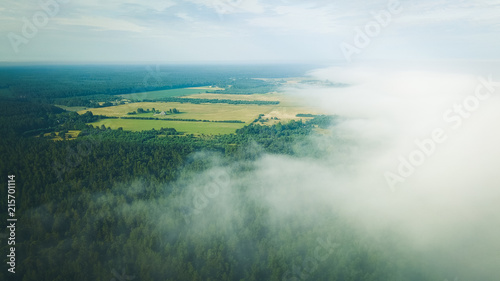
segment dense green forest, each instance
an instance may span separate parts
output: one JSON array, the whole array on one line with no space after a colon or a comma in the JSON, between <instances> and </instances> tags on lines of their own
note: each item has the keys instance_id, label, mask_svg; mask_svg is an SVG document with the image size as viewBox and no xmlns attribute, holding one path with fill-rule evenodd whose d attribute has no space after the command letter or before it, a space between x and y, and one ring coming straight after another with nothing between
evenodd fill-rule
<instances>
[{"instance_id":1,"label":"dense green forest","mask_svg":"<svg viewBox=\"0 0 500 281\"><path fill-rule=\"evenodd\" d=\"M169 118L149 117L132 117L128 116L126 117L119 117L122 119L127 119L146 120L156 120L175 121L179 121L198 122L209 122L228 123L246 123L240 120L201 120L195 119L175 118Z\"/></svg>"},{"instance_id":2,"label":"dense green forest","mask_svg":"<svg viewBox=\"0 0 500 281\"><path fill-rule=\"evenodd\" d=\"M241 94L245 95L258 93L263 94L275 91L278 89L279 83L275 82L267 81L259 79L243 78L239 79L233 79L223 84L218 85L226 89L222 90L216 91L216 93L229 94Z\"/></svg>"},{"instance_id":3,"label":"dense green forest","mask_svg":"<svg viewBox=\"0 0 500 281\"><path fill-rule=\"evenodd\" d=\"M318 116L307 122L296 121L268 126L253 124L238 130L235 134L216 136L178 136L170 129L133 132L90 127L85 124L101 117L88 113L80 115L46 104L13 99L4 101L1 106L0 172L4 176L15 173L17 186L16 275L8 275L6 262L0 276L4 280L53 280L437 280L430 264L415 254L409 255L395 244L395 237L387 236L378 241L365 237L325 205L312 210L304 209L276 219L270 206L265 204L264 193L256 193L247 183L252 181L252 173L257 167L254 161L264 154L286 155L291 158L304 156L304 147L298 149L296 144L313 133L316 128L324 128L341 121L337 116ZM52 141L38 133L52 130L78 129L83 131L75 141ZM0 250L6 254L8 245L2 241ZM6 199L0 202L1 210L6 210ZM1 197L6 198L6 189L1 189Z\"/></svg>"},{"instance_id":4,"label":"dense green forest","mask_svg":"<svg viewBox=\"0 0 500 281\"><path fill-rule=\"evenodd\" d=\"M65 65L59 66L42 65L38 66L0 66L0 89L4 90L4 96L27 99L68 106L100 107L97 100L110 102L117 99L116 95L162 90L204 86L215 86L229 89L223 93L235 94L268 92L275 89L274 83L248 78L249 77L272 78L282 78L299 76L312 66L302 65L289 66L277 65L144 65L114 65L109 66L95 65Z\"/></svg>"},{"instance_id":5,"label":"dense green forest","mask_svg":"<svg viewBox=\"0 0 500 281\"><path fill-rule=\"evenodd\" d=\"M421 254L405 248L396 232L370 237L335 210L335 206L320 202L305 204L313 187L296 185L294 176L276 179L280 184L290 182L283 190L272 184L272 175L263 176L269 169L285 169L264 158L282 159L286 161L324 161L324 151L316 147L315 138L329 132L334 136L336 126L344 121L340 116L298 114L309 120L284 122L275 117L271 122L262 114L251 123L232 134L220 135L186 135L168 127L137 132L101 127L95 128L87 124L109 117L66 111L52 104L91 107L112 106L117 94L164 89L211 85L226 88L222 93L234 94L267 93L276 89L275 79L267 81L249 78L275 78L301 76L306 67L297 68L270 66L212 66L114 66L0 67L0 173L6 183L10 174L16 175L16 228L15 275L7 271L10 246L6 241L7 232L0 232L0 250L4 257L0 280L104 280L385 280L444 280L435 265ZM81 132L76 138L54 141L55 132L64 136L70 129ZM6 212L8 190L3 187L0 191L0 209ZM332 137L332 146L342 150L344 139ZM220 99L211 102L247 103ZM156 112L140 108L135 113ZM208 101L189 99L195 103ZM184 103L188 99L174 98ZM146 118L132 115L127 118ZM223 122L242 122L237 119Z\"/></svg>"},{"instance_id":6,"label":"dense green forest","mask_svg":"<svg viewBox=\"0 0 500 281\"><path fill-rule=\"evenodd\" d=\"M240 100L218 99L210 99L188 98L183 98L172 97L168 98L162 98L153 100L147 99L142 100L145 102L150 102L159 101L168 102L191 103L195 104L208 103L217 103L236 104L253 105L251 104L258 105L275 105L279 104L279 101L270 101L248 100Z\"/></svg>"}]
</instances>

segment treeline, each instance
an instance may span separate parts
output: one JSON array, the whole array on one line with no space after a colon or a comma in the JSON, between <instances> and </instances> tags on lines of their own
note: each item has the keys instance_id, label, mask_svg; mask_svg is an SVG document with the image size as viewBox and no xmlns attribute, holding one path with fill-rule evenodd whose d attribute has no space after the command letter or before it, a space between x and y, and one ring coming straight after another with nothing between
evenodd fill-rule
<instances>
[{"instance_id":1,"label":"treeline","mask_svg":"<svg viewBox=\"0 0 500 281\"><path fill-rule=\"evenodd\" d=\"M279 83L277 82L272 82L260 79L244 78L240 79L233 79L225 83L228 85L222 85L222 87L226 89L215 91L215 93L226 94L246 95L257 94L263 94L275 91L278 89Z\"/></svg>"},{"instance_id":2,"label":"treeline","mask_svg":"<svg viewBox=\"0 0 500 281\"><path fill-rule=\"evenodd\" d=\"M296 117L315 117L319 115L309 114L296 114Z\"/></svg>"},{"instance_id":3,"label":"treeline","mask_svg":"<svg viewBox=\"0 0 500 281\"><path fill-rule=\"evenodd\" d=\"M165 111L156 110L155 108L149 109L144 110L143 108L138 108L136 111L128 112L127 115L131 115L147 113L159 114L163 112L163 113L167 114L180 114L181 112L176 108L170 108L169 110Z\"/></svg>"},{"instance_id":4,"label":"treeline","mask_svg":"<svg viewBox=\"0 0 500 281\"><path fill-rule=\"evenodd\" d=\"M175 118L168 118L148 117L135 117L125 116L119 118L124 119L128 119L147 120L155 120L174 121L178 121L197 122L206 122L225 123L246 123L240 120L203 120L195 119Z\"/></svg>"},{"instance_id":5,"label":"treeline","mask_svg":"<svg viewBox=\"0 0 500 281\"><path fill-rule=\"evenodd\" d=\"M95 116L90 112L80 115L75 112L68 112L58 107L48 104L31 102L24 99L13 99L3 98L0 109L0 125L1 123L0 134L5 137L14 135L17 136L31 136L56 130L79 130L87 127L86 123L95 122L102 118L108 118L104 116Z\"/></svg>"},{"instance_id":6,"label":"treeline","mask_svg":"<svg viewBox=\"0 0 500 281\"><path fill-rule=\"evenodd\" d=\"M279 101L266 101L250 100L252 101L246 100L241 100L219 99L210 99L188 98L184 98L170 97L168 98L163 98L155 100L144 99L143 101L146 102L150 102L159 101L168 102L191 103L195 104L208 103L217 103L234 104L257 105L275 105L279 104Z\"/></svg>"},{"instance_id":7,"label":"treeline","mask_svg":"<svg viewBox=\"0 0 500 281\"><path fill-rule=\"evenodd\" d=\"M31 100L47 103L61 105L71 107L79 107L94 108L107 107L120 104L124 104L124 102L118 101L116 96L110 95L88 95L90 96L76 97L54 98L32 98Z\"/></svg>"}]
</instances>

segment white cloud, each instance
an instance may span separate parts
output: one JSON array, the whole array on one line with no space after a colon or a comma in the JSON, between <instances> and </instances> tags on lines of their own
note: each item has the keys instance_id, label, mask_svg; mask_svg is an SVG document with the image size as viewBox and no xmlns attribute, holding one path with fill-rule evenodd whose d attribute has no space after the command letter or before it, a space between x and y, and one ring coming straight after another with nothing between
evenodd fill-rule
<instances>
[{"instance_id":1,"label":"white cloud","mask_svg":"<svg viewBox=\"0 0 500 281\"><path fill-rule=\"evenodd\" d=\"M303 31L315 33L330 33L337 29L338 22L338 18L333 11L332 7L313 7L310 5L301 5L299 6L279 6L273 9L274 14L270 16L254 18L248 20L248 24L255 26L266 28L272 28L281 31L292 32Z\"/></svg>"},{"instance_id":2,"label":"white cloud","mask_svg":"<svg viewBox=\"0 0 500 281\"><path fill-rule=\"evenodd\" d=\"M231 46L234 53L226 55L246 60L257 55L242 51L237 40L243 38L255 46L262 46L258 53L267 59L274 56L283 59L295 60L299 57L318 60L343 58L337 46L343 41L352 42L356 27L361 28L374 18L371 13L386 10L390 0L338 2L323 0L301 1L293 0L174 0L161 1L157 0L73 0L60 5L60 11L44 29L43 35L69 42L76 33L83 40L92 41L99 37L98 32L107 31L110 45L116 44L114 48L123 48L125 41L133 42L139 35L149 46L159 40L168 46L197 39L212 40L204 44ZM458 1L442 0L434 1L426 0L417 2L400 0L403 10L380 35L375 38L359 58L396 57L421 57L500 58L497 50L500 46L497 35L500 30L500 0L483 0ZM37 1L24 1L4 0L0 5L0 32L20 32L23 25L23 17L30 18L41 9ZM206 49L200 44L189 49L199 53L205 53ZM194 57L187 54L185 60ZM55 45L62 42L50 42Z\"/></svg>"},{"instance_id":3,"label":"white cloud","mask_svg":"<svg viewBox=\"0 0 500 281\"><path fill-rule=\"evenodd\" d=\"M61 25L70 26L80 26L89 27L95 30L102 31L116 31L139 32L143 32L149 30L146 28L138 25L126 20L116 19L104 17L90 16L84 16L76 18L64 18L54 19L55 22Z\"/></svg>"},{"instance_id":4,"label":"white cloud","mask_svg":"<svg viewBox=\"0 0 500 281\"><path fill-rule=\"evenodd\" d=\"M185 0L187 1L213 9L216 13L221 14L246 13L262 13L265 11L264 7L259 0Z\"/></svg>"},{"instance_id":5,"label":"white cloud","mask_svg":"<svg viewBox=\"0 0 500 281\"><path fill-rule=\"evenodd\" d=\"M175 15L180 18L187 21L194 21L194 18L185 13L176 13Z\"/></svg>"},{"instance_id":6,"label":"white cloud","mask_svg":"<svg viewBox=\"0 0 500 281\"><path fill-rule=\"evenodd\" d=\"M162 11L176 5L176 1L167 0L163 1L155 0L128 0L124 1L120 0L109 0L104 2L99 0L87 0L89 1L81 0L74 0L70 2L78 7L94 8L96 12L99 11L99 12L104 11L113 12L119 14L123 8L128 5L132 5L136 6L136 10L139 7L156 11Z\"/></svg>"},{"instance_id":7,"label":"white cloud","mask_svg":"<svg viewBox=\"0 0 500 281\"><path fill-rule=\"evenodd\" d=\"M404 9L404 16L402 16L399 22L402 23L418 25L427 25L431 24L452 22L457 23L463 23L465 22L477 24L496 24L500 23L500 19L498 16L500 12L500 3L497 1L459 1L455 2L445 1L440 2L421 2L403 5Z\"/></svg>"}]
</instances>

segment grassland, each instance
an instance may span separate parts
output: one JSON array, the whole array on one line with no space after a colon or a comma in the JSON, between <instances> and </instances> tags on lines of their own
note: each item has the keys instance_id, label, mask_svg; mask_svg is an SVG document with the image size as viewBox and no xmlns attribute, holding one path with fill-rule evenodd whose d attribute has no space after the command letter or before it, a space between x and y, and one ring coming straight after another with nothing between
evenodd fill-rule
<instances>
[{"instance_id":1,"label":"grassland","mask_svg":"<svg viewBox=\"0 0 500 281\"><path fill-rule=\"evenodd\" d=\"M220 88L202 87L198 87L194 88L186 88L167 90L154 91L148 92L119 95L121 97L125 99L132 100L142 101L145 99L151 99L149 100L171 97L178 97L208 92L216 90L220 90Z\"/></svg>"},{"instance_id":2,"label":"grassland","mask_svg":"<svg viewBox=\"0 0 500 281\"><path fill-rule=\"evenodd\" d=\"M187 134L193 134L198 135L203 134L207 135L228 134L234 133L237 129L241 128L246 124L240 123L222 123L200 122L173 121L151 120L120 119L119 119L104 119L97 122L91 124L91 125L100 127L101 126L109 127L113 129L117 129L121 127L125 130L138 131L164 128L174 128L178 131Z\"/></svg>"},{"instance_id":3,"label":"grassland","mask_svg":"<svg viewBox=\"0 0 500 281\"><path fill-rule=\"evenodd\" d=\"M80 111L80 114L90 111L94 114L116 117L126 117L128 112L136 111L138 108L149 109L155 108L156 110L165 111L174 108L178 109L182 113L168 115L164 117L166 118L188 119L221 121L228 120L240 120L247 123L252 121L260 114L264 114L273 111L277 105L243 105L221 104L197 104L170 102L141 102L139 103L132 103L116 106L100 108L96 108ZM147 114L141 114L133 115L131 116L144 117L153 117L152 113ZM154 116L160 118L162 116Z\"/></svg>"},{"instance_id":4,"label":"grassland","mask_svg":"<svg viewBox=\"0 0 500 281\"><path fill-rule=\"evenodd\" d=\"M181 96L185 98L208 99L220 99L254 101L279 101L279 105L252 105L213 103L198 104L171 102L137 102L101 108L91 108L78 111L80 115L90 110L94 115L102 115L112 117L146 117L182 119L207 120L216 121L238 120L246 123L218 123L162 120L111 119L104 119L91 125L97 126L103 125L115 129L121 127L125 130L138 131L165 128L174 128L178 131L188 134L222 134L233 133L237 129L249 124L263 114L263 119L269 119L264 124L273 124L279 122L287 122L291 120L308 119L296 117L297 114L321 114L321 111L316 108L305 106L303 100L297 97L276 93L245 95L240 95L204 93L208 90L215 90L219 88L200 87L196 88L190 88L142 93L142 99ZM163 116L146 113L131 115L126 113L137 111L138 108L151 109L168 112L169 109L175 108L181 112L180 114L169 114ZM122 95L122 97L132 99L141 99L130 95Z\"/></svg>"}]
</instances>

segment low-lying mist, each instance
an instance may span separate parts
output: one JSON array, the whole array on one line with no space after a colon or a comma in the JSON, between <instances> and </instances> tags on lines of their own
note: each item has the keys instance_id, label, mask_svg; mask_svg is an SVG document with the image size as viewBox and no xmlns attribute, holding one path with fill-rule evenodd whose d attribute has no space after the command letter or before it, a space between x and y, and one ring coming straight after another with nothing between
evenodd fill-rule
<instances>
[{"instance_id":1,"label":"low-lying mist","mask_svg":"<svg viewBox=\"0 0 500 281\"><path fill-rule=\"evenodd\" d=\"M350 66L321 69L309 73L313 78L349 84L346 88L299 85L282 90L287 94L295 95L326 113L340 116L337 122L293 144L294 155L267 154L256 144L245 149L246 155L239 160L230 160L215 152L197 152L186 162L175 182L163 185L163 195L153 199L139 199L150 186L139 180L131 184L118 184L107 193L92 195L87 213L100 213L100 217L84 217L79 228L83 238L62 237L69 254L87 239L102 239L102 257L110 268L126 267L129 274L152 280L181 280L183 272L200 272L199 280L207 280L205 276L216 276L220 279L238 280L244 275L259 280L496 280L500 274L500 203L500 182L497 172L500 162L500 134L497 129L500 118L498 73L431 70L403 68ZM103 238L97 225L110 220L123 220L113 232L116 236ZM44 220L44 206L34 211L33 220ZM149 267L140 269L137 264L145 259ZM219 277L216 272L230 272Z\"/></svg>"},{"instance_id":2,"label":"low-lying mist","mask_svg":"<svg viewBox=\"0 0 500 281\"><path fill-rule=\"evenodd\" d=\"M300 85L284 90L289 94L301 97L309 105L321 108L324 112L341 116L343 121L295 145L295 156L261 154L252 164L252 169L244 171L232 170L231 182L213 203L217 218L229 222L238 213L243 202L251 201L264 210L270 229L286 223L300 225L302 231L313 230L308 234L333 239L329 228L317 228L321 224L329 224L328 219L337 218L336 227L352 228L359 240L368 239L371 243L392 244L382 246L389 251L400 251L428 262L428 268L421 268L422 272L432 272L449 279L470 280L496 280L500 274L500 244L497 239L500 235L500 179L496 172L500 166L500 133L497 129L500 118L500 84L497 79L500 73L493 68L489 72L473 70L472 64L470 73L441 67L418 68L362 67L334 67L310 72L313 78L349 84L349 87L323 87ZM214 220L210 212L200 217L203 227ZM342 237L331 243L342 245ZM399 280L413 280L410 275Z\"/></svg>"},{"instance_id":3,"label":"low-lying mist","mask_svg":"<svg viewBox=\"0 0 500 281\"><path fill-rule=\"evenodd\" d=\"M346 117L348 121L331 128L331 135L317 138L317 148L325 151L324 161L305 162L296 160L308 168L297 169L296 165L284 160L280 165L281 169L267 175L287 172L296 176L307 175L307 179L298 186L303 186L309 199L296 201L313 206L318 202L327 202L344 218L368 235L380 235L388 230L399 234L405 247L412 251L421 253L434 264L462 280L494 280L500 276L500 244L498 240L500 233L500 195L500 179L496 172L500 164L500 134L497 129L500 118L499 104L500 85L498 68L478 71L471 65L471 72L446 70L430 67L431 71L410 68L368 67L332 68L313 71L311 76L337 82L349 83L351 87L329 88L298 87L289 91L330 113ZM349 153L337 153L334 147L344 147L346 142ZM345 140L344 145L336 143L337 139Z\"/></svg>"}]
</instances>

